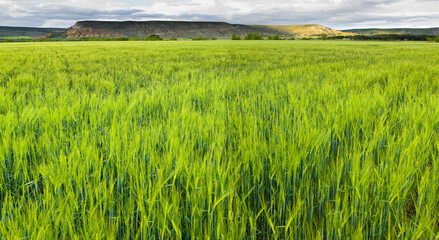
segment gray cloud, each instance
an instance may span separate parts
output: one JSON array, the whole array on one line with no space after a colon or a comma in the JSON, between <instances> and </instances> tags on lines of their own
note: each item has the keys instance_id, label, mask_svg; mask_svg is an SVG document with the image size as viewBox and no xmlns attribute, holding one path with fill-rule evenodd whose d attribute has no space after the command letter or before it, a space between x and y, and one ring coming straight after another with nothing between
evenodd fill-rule
<instances>
[{"instance_id":1,"label":"gray cloud","mask_svg":"<svg viewBox=\"0 0 439 240\"><path fill-rule=\"evenodd\" d=\"M185 20L224 21L233 23L256 24L307 24L316 23L339 29L365 27L433 27L439 25L439 1L427 0L358 0L354 1L342 0L314 0L302 1L278 0L270 2L263 0L217 0L145 1L139 5L137 0L131 3L127 1L121 2L117 0L109 1L99 0L95 1L83 0L38 0L24 1L0 0L0 25L19 26L43 26L68 27L78 20Z\"/></svg>"}]
</instances>

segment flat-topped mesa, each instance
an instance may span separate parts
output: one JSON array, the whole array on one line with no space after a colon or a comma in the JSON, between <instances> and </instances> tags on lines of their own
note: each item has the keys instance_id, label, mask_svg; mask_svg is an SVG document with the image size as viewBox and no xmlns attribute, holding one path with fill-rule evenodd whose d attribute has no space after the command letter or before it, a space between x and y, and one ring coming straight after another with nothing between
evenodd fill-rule
<instances>
[{"instance_id":1,"label":"flat-topped mesa","mask_svg":"<svg viewBox=\"0 0 439 240\"><path fill-rule=\"evenodd\" d=\"M129 21L121 22L99 21L80 21L60 34L50 36L53 37L78 38L83 37L103 37L107 38L126 37L136 37L143 38L153 34L165 38L190 38L203 36L204 37L229 38L234 34L244 36L249 33L258 33L264 35L280 34L278 31L269 29L260 31L249 26L240 24L231 24L223 22L199 22L177 21Z\"/></svg>"}]
</instances>

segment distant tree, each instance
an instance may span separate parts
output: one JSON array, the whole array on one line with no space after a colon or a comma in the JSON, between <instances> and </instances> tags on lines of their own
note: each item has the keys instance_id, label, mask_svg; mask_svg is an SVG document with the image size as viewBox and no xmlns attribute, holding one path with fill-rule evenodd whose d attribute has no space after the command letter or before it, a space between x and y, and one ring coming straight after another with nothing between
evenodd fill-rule
<instances>
[{"instance_id":1,"label":"distant tree","mask_svg":"<svg viewBox=\"0 0 439 240\"><path fill-rule=\"evenodd\" d=\"M196 37L191 39L194 41L208 40L206 39L208 38L203 37Z\"/></svg>"},{"instance_id":2,"label":"distant tree","mask_svg":"<svg viewBox=\"0 0 439 240\"><path fill-rule=\"evenodd\" d=\"M214 37L209 40L218 40L216 39L218 38Z\"/></svg>"},{"instance_id":3,"label":"distant tree","mask_svg":"<svg viewBox=\"0 0 439 240\"><path fill-rule=\"evenodd\" d=\"M320 37L321 39L322 40L327 40L328 38L328 34L323 33L323 35L322 33Z\"/></svg>"},{"instance_id":4,"label":"distant tree","mask_svg":"<svg viewBox=\"0 0 439 240\"><path fill-rule=\"evenodd\" d=\"M272 36L270 36L272 35L268 36L268 40L281 40L280 36L279 35L279 34Z\"/></svg>"},{"instance_id":5,"label":"distant tree","mask_svg":"<svg viewBox=\"0 0 439 240\"><path fill-rule=\"evenodd\" d=\"M232 36L232 40L241 40L241 37L236 35L237 34L233 34Z\"/></svg>"},{"instance_id":6,"label":"distant tree","mask_svg":"<svg viewBox=\"0 0 439 240\"><path fill-rule=\"evenodd\" d=\"M435 42L439 42L439 36L436 36L434 39Z\"/></svg>"},{"instance_id":7,"label":"distant tree","mask_svg":"<svg viewBox=\"0 0 439 240\"><path fill-rule=\"evenodd\" d=\"M117 37L119 38L110 39L113 41L127 41L131 40L127 37Z\"/></svg>"},{"instance_id":8,"label":"distant tree","mask_svg":"<svg viewBox=\"0 0 439 240\"><path fill-rule=\"evenodd\" d=\"M159 41L164 40L158 35L150 35L145 38L143 39L146 41Z\"/></svg>"},{"instance_id":9,"label":"distant tree","mask_svg":"<svg viewBox=\"0 0 439 240\"><path fill-rule=\"evenodd\" d=\"M254 33L250 33L245 36L245 40L261 40L263 39L262 35Z\"/></svg>"}]
</instances>

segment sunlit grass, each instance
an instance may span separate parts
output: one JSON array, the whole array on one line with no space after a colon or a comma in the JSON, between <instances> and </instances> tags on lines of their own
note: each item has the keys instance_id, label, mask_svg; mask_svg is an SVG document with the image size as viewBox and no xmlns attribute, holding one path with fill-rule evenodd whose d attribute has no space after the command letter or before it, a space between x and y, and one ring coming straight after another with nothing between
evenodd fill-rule
<instances>
[{"instance_id":1,"label":"sunlit grass","mask_svg":"<svg viewBox=\"0 0 439 240\"><path fill-rule=\"evenodd\" d=\"M0 44L0 238L64 239L240 239L244 238L337 239L439 239L439 49L436 43L400 43L297 41L229 41L189 42L132 42L8 43Z\"/></svg>"}]
</instances>

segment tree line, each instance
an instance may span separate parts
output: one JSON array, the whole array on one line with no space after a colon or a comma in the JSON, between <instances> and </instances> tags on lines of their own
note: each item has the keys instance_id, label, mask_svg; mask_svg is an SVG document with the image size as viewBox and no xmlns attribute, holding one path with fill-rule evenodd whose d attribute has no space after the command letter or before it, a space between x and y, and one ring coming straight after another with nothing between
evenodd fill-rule
<instances>
[{"instance_id":1,"label":"tree line","mask_svg":"<svg viewBox=\"0 0 439 240\"><path fill-rule=\"evenodd\" d=\"M299 40L342 40L365 41L430 41L439 42L439 36L431 35L422 35L400 34L391 34L369 35L338 36L329 36L326 34L317 35L317 36L297 38ZM166 39L162 38L158 35L151 35L144 38L128 37L109 38L99 37L82 37L73 39L59 38L46 38L35 40L29 37L6 37L0 38L0 42L30 42L41 41L39 42L54 41L161 41L165 40L170 41L177 40L177 38L170 38ZM280 37L279 34L275 35L270 35L265 38L263 35L256 33L250 33L243 37L235 34L232 35L231 40L293 40L297 39L293 37L287 38ZM195 37L191 40L217 40L217 38Z\"/></svg>"}]
</instances>

